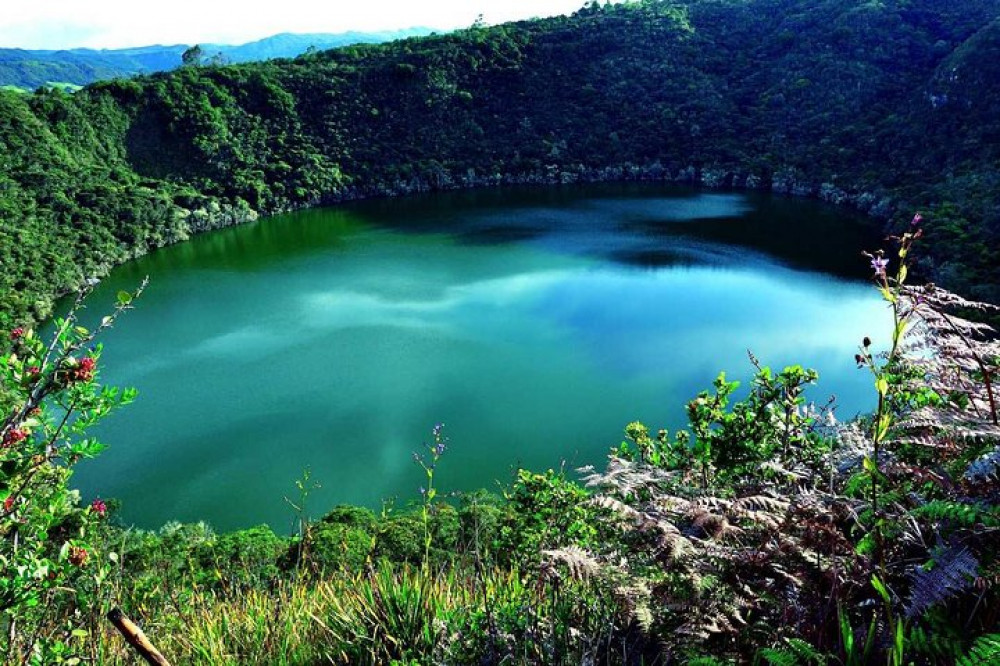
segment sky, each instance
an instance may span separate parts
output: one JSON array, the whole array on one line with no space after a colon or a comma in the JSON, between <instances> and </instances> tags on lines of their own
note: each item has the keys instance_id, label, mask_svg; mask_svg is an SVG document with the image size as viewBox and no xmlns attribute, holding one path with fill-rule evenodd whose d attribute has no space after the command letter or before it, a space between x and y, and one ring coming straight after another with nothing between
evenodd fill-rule
<instances>
[{"instance_id":1,"label":"sky","mask_svg":"<svg viewBox=\"0 0 1000 666\"><path fill-rule=\"evenodd\" d=\"M282 32L306 33L387 30L421 26L444 30L471 25L481 13L486 24L494 24L519 19L570 13L583 6L584 0L215 0L164 0L156 1L118 0L0 0L0 48L58 49L75 47L116 48L157 44L192 44L201 43L240 44Z\"/></svg>"}]
</instances>

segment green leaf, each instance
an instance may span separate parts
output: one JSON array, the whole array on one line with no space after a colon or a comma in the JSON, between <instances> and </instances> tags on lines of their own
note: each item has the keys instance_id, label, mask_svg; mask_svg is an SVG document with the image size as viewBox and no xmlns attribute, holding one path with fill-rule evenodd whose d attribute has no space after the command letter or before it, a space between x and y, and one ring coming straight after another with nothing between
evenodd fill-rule
<instances>
[{"instance_id":1,"label":"green leaf","mask_svg":"<svg viewBox=\"0 0 1000 666\"><path fill-rule=\"evenodd\" d=\"M118 304L123 306L131 303L133 297L129 292L125 291L119 291L117 295L117 300Z\"/></svg>"},{"instance_id":2,"label":"green leaf","mask_svg":"<svg viewBox=\"0 0 1000 666\"><path fill-rule=\"evenodd\" d=\"M892 419L889 414L883 414L879 419L876 425L876 440L880 442L883 441L888 433Z\"/></svg>"},{"instance_id":3,"label":"green leaf","mask_svg":"<svg viewBox=\"0 0 1000 666\"><path fill-rule=\"evenodd\" d=\"M887 589L877 575L873 575L871 581L872 585L886 603L889 603L891 598L889 593Z\"/></svg>"},{"instance_id":4,"label":"green leaf","mask_svg":"<svg viewBox=\"0 0 1000 666\"><path fill-rule=\"evenodd\" d=\"M888 381L883 377L879 377L876 381L875 384L876 389L880 395L884 396L887 394L889 387Z\"/></svg>"},{"instance_id":5,"label":"green leaf","mask_svg":"<svg viewBox=\"0 0 1000 666\"><path fill-rule=\"evenodd\" d=\"M902 337L908 327L908 323L904 318L896 323L895 330L895 339L898 340Z\"/></svg>"}]
</instances>

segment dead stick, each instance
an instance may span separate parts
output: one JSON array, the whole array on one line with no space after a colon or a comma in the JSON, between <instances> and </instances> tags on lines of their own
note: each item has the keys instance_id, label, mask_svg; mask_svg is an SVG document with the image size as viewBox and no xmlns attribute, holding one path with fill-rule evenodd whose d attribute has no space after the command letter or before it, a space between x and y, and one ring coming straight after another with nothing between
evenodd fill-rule
<instances>
[{"instance_id":1,"label":"dead stick","mask_svg":"<svg viewBox=\"0 0 1000 666\"><path fill-rule=\"evenodd\" d=\"M171 666L168 661L152 644L143 633L141 629L122 613L120 609L115 608L107 614L107 618L118 630L126 640L140 655L146 662L155 666Z\"/></svg>"}]
</instances>

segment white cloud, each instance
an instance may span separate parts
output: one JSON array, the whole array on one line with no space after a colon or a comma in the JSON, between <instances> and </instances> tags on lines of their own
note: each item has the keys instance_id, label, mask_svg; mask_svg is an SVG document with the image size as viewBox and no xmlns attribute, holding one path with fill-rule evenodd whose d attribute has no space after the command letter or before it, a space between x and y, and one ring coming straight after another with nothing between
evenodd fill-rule
<instances>
[{"instance_id":1,"label":"white cloud","mask_svg":"<svg viewBox=\"0 0 1000 666\"><path fill-rule=\"evenodd\" d=\"M115 48L153 44L241 43L281 32L341 32L351 30L371 31L422 26L445 29L470 25L480 13L489 24L525 18L573 12L583 5L583 0L433 0L421 3L396 0L367 0L363 2L347 2L343 0L284 0L280 2L257 0L176 0L170 3L140 3L133 0L2 0L5 5L0 12L0 47L39 48L68 48L72 47Z\"/></svg>"}]
</instances>

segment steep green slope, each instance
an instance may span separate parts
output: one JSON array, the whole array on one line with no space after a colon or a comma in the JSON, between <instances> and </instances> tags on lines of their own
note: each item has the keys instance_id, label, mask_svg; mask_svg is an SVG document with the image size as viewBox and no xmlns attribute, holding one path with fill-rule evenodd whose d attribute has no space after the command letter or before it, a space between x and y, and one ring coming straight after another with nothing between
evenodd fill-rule
<instances>
[{"instance_id":1,"label":"steep green slope","mask_svg":"<svg viewBox=\"0 0 1000 666\"><path fill-rule=\"evenodd\" d=\"M996 48L1000 0L973 0L956 9L938 0L750 0L690 0L586 8L575 15L374 46L357 46L281 62L192 68L136 80L101 83L73 96L45 93L21 99L5 94L0 109L0 145L4 146L2 241L4 312L44 314L48 297L123 258L198 231L265 213L354 197L506 182L570 182L581 179L664 178L819 196L859 207L881 223L900 224L917 208L926 212L937 253L924 267L931 277L981 298L997 300L999 283L989 250L1000 235L997 180Z\"/></svg>"}]
</instances>

